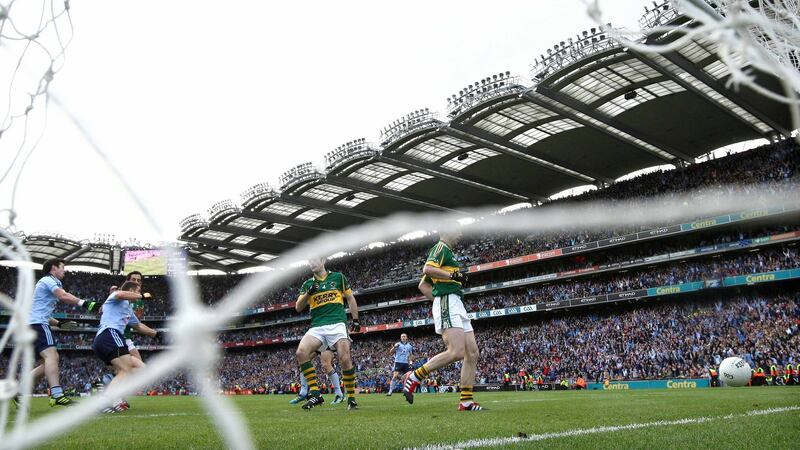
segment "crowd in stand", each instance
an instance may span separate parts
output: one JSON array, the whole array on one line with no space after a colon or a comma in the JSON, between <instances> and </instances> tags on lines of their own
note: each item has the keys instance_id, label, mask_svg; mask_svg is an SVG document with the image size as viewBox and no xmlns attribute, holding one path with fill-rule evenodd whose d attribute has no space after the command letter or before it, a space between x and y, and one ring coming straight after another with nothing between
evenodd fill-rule
<instances>
[{"instance_id":1,"label":"crowd in stand","mask_svg":"<svg viewBox=\"0 0 800 450\"><path fill-rule=\"evenodd\" d=\"M732 255L724 255L720 258L701 258L649 268L642 268L622 274L618 273L574 278L542 284L535 284L528 287L507 289L465 297L465 305L469 311L479 311L575 298L583 298L598 295L654 287L666 286L697 281L716 280L725 277L800 267L800 255L793 246L773 246L754 252ZM382 324L431 317L430 303L424 302L404 306L360 312L362 325ZM307 326L307 321L261 328L222 333L220 341L226 342L247 341L271 338L291 339L303 335Z\"/></svg>"},{"instance_id":2,"label":"crowd in stand","mask_svg":"<svg viewBox=\"0 0 800 450\"><path fill-rule=\"evenodd\" d=\"M697 258L676 264L672 263L645 269L633 269L629 272L581 277L536 284L526 287L508 289L469 296L466 303L469 310L479 311L560 300L579 298L645 288L672 285L689 282L711 280L731 276L800 267L800 256L794 246L771 246L758 251L732 255L724 253L721 258ZM237 342L281 338L285 340L294 340L302 336L308 326L308 321L301 321L267 327L250 328L220 333L218 340L222 342ZM427 301L398 307L361 311L362 325L376 325L430 317L430 307ZM93 333L57 333L60 342L65 345L90 346L93 338ZM169 343L168 336L163 333L154 339L136 335L136 342L142 345L164 345ZM271 315L267 320L286 320L299 316L292 309ZM78 289L86 289L84 280L77 284ZM146 285L158 285L147 280Z\"/></svg>"},{"instance_id":3,"label":"crowd in stand","mask_svg":"<svg viewBox=\"0 0 800 450\"><path fill-rule=\"evenodd\" d=\"M618 204L646 197L680 193L699 188L747 191L755 186L783 192L797 191L800 151L792 140L776 146L767 146L727 157L674 170L648 174L575 197L557 200L552 204L564 204L595 200L612 200ZM480 264L541 251L570 246L640 231L646 226L616 227L612 230L594 231L583 230L578 227L548 233L531 235L487 234L464 239L458 254L463 263L469 265ZM427 250L434 242L431 237L366 251L328 262L331 270L345 270L353 287L363 289L415 279L424 260ZM102 300L108 296L108 288L121 282L121 277L102 274L70 274L64 282L69 291L83 299ZM199 277L200 292L205 303L212 303L220 299L242 280L245 275ZM172 311L165 277L148 277L144 287L156 298L148 307L148 315L164 315ZM296 288L306 276L302 273L293 281L285 283L287 288L268 293L254 306L263 306L294 301L297 295ZM13 271L5 269L0 280L0 291L13 294L14 282Z\"/></svg>"},{"instance_id":4,"label":"crowd in stand","mask_svg":"<svg viewBox=\"0 0 800 450\"><path fill-rule=\"evenodd\" d=\"M548 315L523 316L518 319L476 323L476 336L481 352L477 376L478 383L500 383L504 373L516 374L521 370L542 376L548 383L582 376L589 380L620 379L687 378L704 377L727 356L742 356L753 366L783 365L800 362L800 296L796 284L786 289L766 288L732 296L722 292L709 299L708 295L662 301L607 305L592 309L574 310ZM227 390L264 388L268 391L289 391L289 384L299 379L292 345L227 352L219 366L220 386ZM398 332L360 336L353 343L353 359L356 365L358 384L361 388L385 392L393 360L387 351L397 339ZM81 391L87 383L98 379L106 369L96 358L73 352L61 352L62 384ZM443 349L442 340L429 329L409 330L416 366ZM184 374L179 374L145 390L173 393L182 388L193 390ZM455 365L434 374L438 385L458 384L459 366ZM6 360L0 360L0 371L6 368Z\"/></svg>"},{"instance_id":5,"label":"crowd in stand","mask_svg":"<svg viewBox=\"0 0 800 450\"><path fill-rule=\"evenodd\" d=\"M490 325L478 335L483 352L478 377L482 381L498 381L504 371L532 370L551 380L581 376L591 379L614 378L636 379L664 377L703 376L706 369L727 355L742 354L753 363L798 361L798 324L800 296L795 292L684 303L678 300L651 305L609 306L601 312L572 311L547 320L527 318L514 325ZM793 246L771 246L754 253L723 254L720 258L703 257L620 273L580 277L469 296L465 303L473 311L575 298L752 273L800 267L800 256ZM577 197L553 202L563 204L595 200L612 200L620 205L644 197L678 194L698 187L748 192L754 185L776 192L797 191L800 154L795 143L768 147L671 171L649 174ZM648 228L639 224L602 231L589 231L576 227L557 232L532 235L487 234L465 239L457 252L463 264L478 264L622 235ZM432 236L328 261L329 270L343 270L355 289L364 289L417 279ZM283 391L297 376L292 348L275 346L228 352L219 368L223 388L265 386ZM521 277L623 261L683 249L676 239L531 266L505 276ZM361 387L384 390L390 362L386 351L393 339L377 333L358 340L353 350ZM105 274L69 273L63 283L71 294L89 300L105 300L112 285L120 285L123 277ZM62 384L80 389L105 370L94 356L62 351ZM219 342L249 341L270 338L296 339L307 330L307 320L266 328L251 328L220 333ZM369 325L430 317L430 304L418 303L400 307L362 311L362 324ZM167 277L146 277L143 290L155 296L146 308L145 316L163 316L172 312ZM246 275L197 277L203 301L212 304L229 293ZM729 231L711 237L697 245L725 242L798 228L794 226L772 226L755 230ZM307 276L304 272L278 291L266 293L256 306L293 302L297 297L297 288ZM429 331L414 338L417 363L443 349L441 340ZM62 345L90 346L94 333L62 332L56 335ZM0 292L14 295L16 271L0 266ZM153 388L167 392L191 386L181 373ZM437 374L439 384L452 384L458 379L458 366ZM167 345L170 337L161 335L154 340L139 335L134 340L140 345ZM292 311L271 315L267 320L285 320L298 315ZM77 309L60 305L57 311L83 313ZM6 359L0 359L0 370L6 370Z\"/></svg>"}]
</instances>

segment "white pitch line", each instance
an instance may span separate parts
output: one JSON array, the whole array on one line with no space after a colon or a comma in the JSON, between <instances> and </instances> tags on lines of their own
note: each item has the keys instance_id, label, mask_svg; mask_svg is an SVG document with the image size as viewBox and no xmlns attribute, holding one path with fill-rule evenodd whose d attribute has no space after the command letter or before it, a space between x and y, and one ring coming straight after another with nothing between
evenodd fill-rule
<instances>
[{"instance_id":1,"label":"white pitch line","mask_svg":"<svg viewBox=\"0 0 800 450\"><path fill-rule=\"evenodd\" d=\"M629 424L617 426L605 426L559 432L530 435L526 437L491 438L464 441L453 444L439 444L413 448L408 450L449 450L469 448L489 447L562 438L595 434L635 430L647 428L680 425L697 424L712 421L775 414L790 411L800 411L800 406L789 406L759 410L752 410L745 413L735 414L730 414L723 416L702 417Z\"/></svg>"}]
</instances>

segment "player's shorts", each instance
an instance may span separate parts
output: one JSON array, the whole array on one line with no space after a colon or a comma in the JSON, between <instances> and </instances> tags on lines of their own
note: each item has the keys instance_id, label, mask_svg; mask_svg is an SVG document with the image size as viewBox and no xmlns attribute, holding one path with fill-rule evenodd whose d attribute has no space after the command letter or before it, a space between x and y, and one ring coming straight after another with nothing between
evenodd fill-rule
<instances>
[{"instance_id":1,"label":"player's shorts","mask_svg":"<svg viewBox=\"0 0 800 450\"><path fill-rule=\"evenodd\" d=\"M30 324L30 327L35 331L37 336L34 342L35 353L38 355L47 348L56 346L51 330L48 324Z\"/></svg>"},{"instance_id":2,"label":"player's shorts","mask_svg":"<svg viewBox=\"0 0 800 450\"><path fill-rule=\"evenodd\" d=\"M408 363L395 362L394 365L393 371L401 374L405 374L407 372L411 370L411 365Z\"/></svg>"},{"instance_id":3,"label":"player's shorts","mask_svg":"<svg viewBox=\"0 0 800 450\"><path fill-rule=\"evenodd\" d=\"M473 331L471 321L468 317L464 306L461 297L455 294L450 294L443 296L435 297L432 310L436 334L442 334L443 330L449 328L462 328L465 333Z\"/></svg>"},{"instance_id":4,"label":"player's shorts","mask_svg":"<svg viewBox=\"0 0 800 450\"><path fill-rule=\"evenodd\" d=\"M137 349L136 345L135 344L132 340L132 339L127 338L129 339L125 339L125 343L129 352Z\"/></svg>"},{"instance_id":5,"label":"player's shorts","mask_svg":"<svg viewBox=\"0 0 800 450\"><path fill-rule=\"evenodd\" d=\"M312 336L321 342L322 344L317 351L320 352L331 348L335 348L337 342L342 339L349 339L346 327L344 323L340 322L335 324L313 327L306 332L306 336L308 335Z\"/></svg>"},{"instance_id":6,"label":"player's shorts","mask_svg":"<svg viewBox=\"0 0 800 450\"><path fill-rule=\"evenodd\" d=\"M111 328L107 328L94 338L93 349L97 357L106 363L110 365L112 360L125 355L129 354L129 352L122 333L115 329Z\"/></svg>"}]
</instances>

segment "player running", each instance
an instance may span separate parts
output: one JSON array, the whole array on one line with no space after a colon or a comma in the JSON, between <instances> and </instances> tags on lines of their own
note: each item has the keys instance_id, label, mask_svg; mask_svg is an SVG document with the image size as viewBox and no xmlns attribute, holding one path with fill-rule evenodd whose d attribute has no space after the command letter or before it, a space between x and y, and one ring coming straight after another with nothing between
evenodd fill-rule
<instances>
[{"instance_id":1,"label":"player running","mask_svg":"<svg viewBox=\"0 0 800 450\"><path fill-rule=\"evenodd\" d=\"M452 251L461 236L461 231L441 232L440 241L430 249L422 272L433 280L432 294L434 298L433 315L436 333L441 335L448 350L434 356L426 363L414 371L406 372L403 381L403 390L406 400L413 404L414 392L420 381L428 377L430 373L457 361L463 360L460 379L461 394L458 411L479 411L483 408L473 400L473 386L479 352L471 322L462 301L463 293L462 289L467 277L459 270L460 266Z\"/></svg>"},{"instance_id":2,"label":"player running","mask_svg":"<svg viewBox=\"0 0 800 450\"><path fill-rule=\"evenodd\" d=\"M344 396L342 392L339 377L333 366L333 358L336 351L335 347L333 348L321 348L314 352L319 356L323 372L327 374L329 380L334 387L335 398L332 404L339 404L344 400ZM308 387L305 377L300 377L301 388L297 396L288 403L292 404L296 404L307 399ZM314 356L311 357L313 361Z\"/></svg>"},{"instance_id":3,"label":"player running","mask_svg":"<svg viewBox=\"0 0 800 450\"><path fill-rule=\"evenodd\" d=\"M351 359L350 342L346 327L347 320L344 303L346 299L352 318L351 332L356 333L360 332L360 323L358 317L358 306L345 276L339 272L326 272L324 258L311 258L309 263L313 276L304 282L300 289L300 294L296 303L296 311L301 312L308 306L310 310L311 320L311 327L301 340L296 353L300 369L308 385L309 400L303 405L303 409L310 409L325 402L318 389L316 371L311 360L314 352L321 348L335 347L337 351L347 394L348 411L359 408L355 400L355 370Z\"/></svg>"},{"instance_id":4,"label":"player running","mask_svg":"<svg viewBox=\"0 0 800 450\"><path fill-rule=\"evenodd\" d=\"M130 324L138 332L153 337L157 336L157 331L141 323L132 312L129 302L144 298L146 294L141 294L139 284L127 280L119 289L111 293L103 305L103 310L98 330L93 343L93 349L97 357L115 369L115 375L107 387L110 388L118 383L131 373L136 366L123 339L124 328ZM110 413L119 412L128 409L127 402L122 399L117 399L111 407L106 408L103 412Z\"/></svg>"},{"instance_id":5,"label":"player running","mask_svg":"<svg viewBox=\"0 0 800 450\"><path fill-rule=\"evenodd\" d=\"M35 284L33 303L28 322L30 327L35 331L37 337L34 343L36 353L42 358L43 362L32 370L31 374L34 386L38 385L42 378L46 376L50 389L49 406L68 406L76 402L65 396L60 384L59 361L59 354L56 348L56 343L51 331L50 324L54 325L58 322L51 318L57 301L82 307L89 311L97 310L98 302L82 300L64 290L61 282L65 275L65 261L61 259L49 259L43 265L44 276ZM19 401L17 396L15 403Z\"/></svg>"},{"instance_id":6,"label":"player running","mask_svg":"<svg viewBox=\"0 0 800 450\"><path fill-rule=\"evenodd\" d=\"M398 375L404 374L410 371L412 361L411 356L413 349L412 344L408 342L408 337L406 333L401 333L400 342L395 343L389 351L389 355L394 354L394 365L390 384L389 391L386 395L391 397L395 386L395 381Z\"/></svg>"}]
</instances>

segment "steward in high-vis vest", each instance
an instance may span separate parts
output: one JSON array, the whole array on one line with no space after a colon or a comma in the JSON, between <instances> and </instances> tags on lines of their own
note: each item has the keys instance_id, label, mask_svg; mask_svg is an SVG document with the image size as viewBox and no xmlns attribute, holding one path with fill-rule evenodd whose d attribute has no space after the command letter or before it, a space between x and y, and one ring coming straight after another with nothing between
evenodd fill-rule
<instances>
[{"instance_id":1,"label":"steward in high-vis vest","mask_svg":"<svg viewBox=\"0 0 800 450\"><path fill-rule=\"evenodd\" d=\"M778 382L779 377L778 374L778 370L777 365L773 364L770 366L770 370L768 380L772 385L776 385Z\"/></svg>"},{"instance_id":2,"label":"steward in high-vis vest","mask_svg":"<svg viewBox=\"0 0 800 450\"><path fill-rule=\"evenodd\" d=\"M712 368L709 369L710 383L710 387L720 387L719 375L716 369Z\"/></svg>"},{"instance_id":3,"label":"steward in high-vis vest","mask_svg":"<svg viewBox=\"0 0 800 450\"><path fill-rule=\"evenodd\" d=\"M791 363L787 363L785 370L785 385L793 385L797 384L797 371Z\"/></svg>"},{"instance_id":4,"label":"steward in high-vis vest","mask_svg":"<svg viewBox=\"0 0 800 450\"><path fill-rule=\"evenodd\" d=\"M754 372L752 379L752 386L762 386L766 385L765 372L762 367L757 367Z\"/></svg>"}]
</instances>

